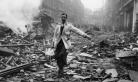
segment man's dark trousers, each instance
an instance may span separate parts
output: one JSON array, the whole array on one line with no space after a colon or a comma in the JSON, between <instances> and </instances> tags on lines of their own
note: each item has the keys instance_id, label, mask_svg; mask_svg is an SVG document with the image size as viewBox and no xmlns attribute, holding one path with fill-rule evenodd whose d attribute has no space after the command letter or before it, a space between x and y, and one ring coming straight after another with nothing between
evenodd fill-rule
<instances>
[{"instance_id":1,"label":"man's dark trousers","mask_svg":"<svg viewBox=\"0 0 138 82\"><path fill-rule=\"evenodd\" d=\"M68 54L62 39L61 39L59 43L57 45L55 52L55 59L57 60L57 64L59 68L59 69L58 73L61 74L63 73L63 69L66 64L67 66L67 56Z\"/></svg>"}]
</instances>

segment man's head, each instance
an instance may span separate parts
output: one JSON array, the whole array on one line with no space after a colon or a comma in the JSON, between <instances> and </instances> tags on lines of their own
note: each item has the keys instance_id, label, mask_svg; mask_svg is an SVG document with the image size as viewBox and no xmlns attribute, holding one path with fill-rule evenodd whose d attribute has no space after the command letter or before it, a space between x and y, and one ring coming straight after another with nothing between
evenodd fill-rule
<instances>
[{"instance_id":1,"label":"man's head","mask_svg":"<svg viewBox=\"0 0 138 82\"><path fill-rule=\"evenodd\" d=\"M63 23L65 23L67 19L67 14L66 13L62 13L61 15L61 19Z\"/></svg>"}]
</instances>

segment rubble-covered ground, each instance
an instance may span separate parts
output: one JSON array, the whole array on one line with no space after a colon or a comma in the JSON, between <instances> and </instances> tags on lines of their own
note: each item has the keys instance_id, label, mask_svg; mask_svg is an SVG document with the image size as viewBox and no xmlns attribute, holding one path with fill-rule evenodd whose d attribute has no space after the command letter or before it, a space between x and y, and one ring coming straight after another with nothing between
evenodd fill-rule
<instances>
[{"instance_id":1,"label":"rubble-covered ground","mask_svg":"<svg viewBox=\"0 0 138 82\"><path fill-rule=\"evenodd\" d=\"M64 75L62 78L58 78L56 61L49 56L48 54L50 47L51 44L40 39L26 39L27 36L17 35L8 35L0 40L1 45L0 46L0 82L130 82L135 81L133 82L138 82L137 78L138 72L136 72L138 68L137 67L137 59L138 43L138 39L136 35L135 34L125 33L110 33L98 32L94 31L92 35L93 39L90 41L81 37L82 36L74 35L72 37L72 41L73 47L69 50L69 54L67 58L68 66L66 66L64 71L65 71Z\"/></svg>"}]
</instances>

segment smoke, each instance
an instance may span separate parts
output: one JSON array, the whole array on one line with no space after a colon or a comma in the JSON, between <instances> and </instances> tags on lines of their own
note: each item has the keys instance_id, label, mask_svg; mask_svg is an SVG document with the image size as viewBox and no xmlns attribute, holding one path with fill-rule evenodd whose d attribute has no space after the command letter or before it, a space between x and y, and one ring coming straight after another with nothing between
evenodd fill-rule
<instances>
[{"instance_id":1,"label":"smoke","mask_svg":"<svg viewBox=\"0 0 138 82\"><path fill-rule=\"evenodd\" d=\"M25 26L26 25L32 24L33 20L34 17L38 15L39 11L39 8L41 4L41 0L0 0L0 21L1 21L14 31L14 32L19 33L27 33L27 30Z\"/></svg>"}]
</instances>

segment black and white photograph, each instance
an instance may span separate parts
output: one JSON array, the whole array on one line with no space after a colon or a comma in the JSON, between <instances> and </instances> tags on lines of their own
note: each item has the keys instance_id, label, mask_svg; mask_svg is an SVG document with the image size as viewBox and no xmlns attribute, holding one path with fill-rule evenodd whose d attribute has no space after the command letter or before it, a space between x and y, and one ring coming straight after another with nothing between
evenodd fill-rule
<instances>
[{"instance_id":1,"label":"black and white photograph","mask_svg":"<svg viewBox=\"0 0 138 82\"><path fill-rule=\"evenodd\" d=\"M138 82L138 0L0 0L0 82Z\"/></svg>"}]
</instances>

